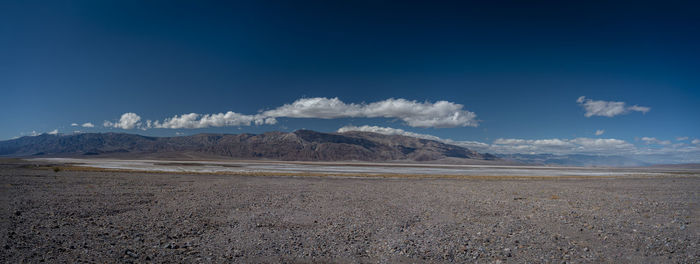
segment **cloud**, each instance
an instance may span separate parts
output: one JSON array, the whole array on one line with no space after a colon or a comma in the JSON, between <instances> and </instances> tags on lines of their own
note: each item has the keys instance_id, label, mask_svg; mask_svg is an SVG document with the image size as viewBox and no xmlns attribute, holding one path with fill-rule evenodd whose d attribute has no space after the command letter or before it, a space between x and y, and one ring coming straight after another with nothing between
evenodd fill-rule
<instances>
[{"instance_id":1,"label":"cloud","mask_svg":"<svg viewBox=\"0 0 700 264\"><path fill-rule=\"evenodd\" d=\"M370 132L388 135L400 135L432 140L463 147L478 151L485 152L489 151L489 144L481 142L475 141L458 141L450 139L445 139L432 135L416 133L407 131L400 129L388 127L370 126L365 125L363 126L344 126L336 131L340 133L355 131L366 132Z\"/></svg>"},{"instance_id":2,"label":"cloud","mask_svg":"<svg viewBox=\"0 0 700 264\"><path fill-rule=\"evenodd\" d=\"M77 123L73 123L72 122L71 127L76 127L81 126L87 128L93 128L94 126L95 125L89 122L87 122L80 125Z\"/></svg>"},{"instance_id":3,"label":"cloud","mask_svg":"<svg viewBox=\"0 0 700 264\"><path fill-rule=\"evenodd\" d=\"M42 134L43 133L39 133L34 130L30 131L32 132L22 132L21 131L20 136L37 136Z\"/></svg>"},{"instance_id":4,"label":"cloud","mask_svg":"<svg viewBox=\"0 0 700 264\"><path fill-rule=\"evenodd\" d=\"M636 105L627 107L625 102L621 102L607 101L587 99L585 96L580 96L577 101L587 112L583 115L587 117L596 116L614 117L618 115L625 114L629 113L631 111L635 111L644 113L644 114L650 111L649 107L640 106Z\"/></svg>"},{"instance_id":5,"label":"cloud","mask_svg":"<svg viewBox=\"0 0 700 264\"><path fill-rule=\"evenodd\" d=\"M52 135L56 135L58 134L58 130L56 129L53 130L49 132L47 132L47 134Z\"/></svg>"},{"instance_id":6,"label":"cloud","mask_svg":"<svg viewBox=\"0 0 700 264\"><path fill-rule=\"evenodd\" d=\"M459 146L475 150L484 152L489 150L489 144L481 142L475 141L457 141L450 139L445 139L432 135L416 133L407 131L400 129L388 127L370 126L365 125L363 126L344 126L337 130L338 133L350 132L353 131L366 132L370 132L388 135L400 135L413 137L437 141L445 143Z\"/></svg>"},{"instance_id":7,"label":"cloud","mask_svg":"<svg viewBox=\"0 0 700 264\"><path fill-rule=\"evenodd\" d=\"M596 130L595 133L596 137L597 136L604 134L605 130Z\"/></svg>"},{"instance_id":8,"label":"cloud","mask_svg":"<svg viewBox=\"0 0 700 264\"><path fill-rule=\"evenodd\" d=\"M430 135L411 132L400 129L388 127L370 126L365 125L363 126L344 126L337 130L338 133L342 133L355 131L362 132L370 132L382 134L387 135L400 135L419 138L440 141L445 141L437 136Z\"/></svg>"},{"instance_id":9,"label":"cloud","mask_svg":"<svg viewBox=\"0 0 700 264\"><path fill-rule=\"evenodd\" d=\"M670 145L671 143L671 141L667 140L660 140L653 137L642 137L641 140L646 144L665 145Z\"/></svg>"},{"instance_id":10,"label":"cloud","mask_svg":"<svg viewBox=\"0 0 700 264\"><path fill-rule=\"evenodd\" d=\"M261 111L257 114L249 115L229 111L225 113L207 114L192 113L178 115L162 120L140 122L142 118L134 113L124 113L118 122L105 121L103 126L126 129L140 128L138 129L159 128L179 129L184 128L192 129L214 127L260 125L272 125L277 123L277 118L317 118L324 119L347 118L395 118L403 121L408 125L414 127L434 127L438 128L449 127L469 126L474 127L479 126L474 113L463 109L463 105L446 101L428 102L421 102L402 99L391 99L370 103L346 103L336 98L315 97L317 98L303 98L270 110Z\"/></svg>"},{"instance_id":11,"label":"cloud","mask_svg":"<svg viewBox=\"0 0 700 264\"><path fill-rule=\"evenodd\" d=\"M632 144L623 140L617 139L584 138L564 139L531 139L501 138L494 140L491 144L477 141L461 141L449 139L444 139L436 136L416 133L394 128L374 126L345 126L337 130L340 133L352 131L372 132L391 135L401 135L433 140L464 147L481 152L505 154L514 154L518 153L527 154L558 154L562 155L571 154L613 155L628 154L634 154L638 149Z\"/></svg>"},{"instance_id":12,"label":"cloud","mask_svg":"<svg viewBox=\"0 0 700 264\"><path fill-rule=\"evenodd\" d=\"M658 159L658 155L663 155L667 159L678 158L678 161L694 162L700 160L697 153L700 153L700 147L691 147L680 145L664 145L660 148L656 147L645 148L636 146L624 140L612 138L587 138L583 137L568 139L553 138L547 139L534 139L500 138L490 143L475 141L463 141L441 138L433 135L416 133L396 128L364 125L366 126L344 126L336 131L342 133L353 131L370 132L391 135L402 135L432 140L464 147L484 153L507 154L543 154L566 155L578 154L595 155L618 155L645 159L651 161ZM700 140L696 140L695 144L700 144Z\"/></svg>"},{"instance_id":13,"label":"cloud","mask_svg":"<svg viewBox=\"0 0 700 264\"><path fill-rule=\"evenodd\" d=\"M636 105L634 105L629 107L628 106L627 110L641 112L644 114L645 114L650 111L651 108L649 107L640 106Z\"/></svg>"},{"instance_id":14,"label":"cloud","mask_svg":"<svg viewBox=\"0 0 700 264\"><path fill-rule=\"evenodd\" d=\"M445 101L438 101L434 103L413 101L393 98L368 104L364 103L346 103L336 98L315 97L317 98L303 98L272 110L265 111L262 115L272 117L311 118L331 119L338 118L375 118L379 117L400 119L410 126L415 127L441 127L478 126L475 113L463 109L463 105Z\"/></svg>"},{"instance_id":15,"label":"cloud","mask_svg":"<svg viewBox=\"0 0 700 264\"><path fill-rule=\"evenodd\" d=\"M676 140L679 141L684 141L690 139L687 137L676 137Z\"/></svg>"},{"instance_id":16,"label":"cloud","mask_svg":"<svg viewBox=\"0 0 700 264\"><path fill-rule=\"evenodd\" d=\"M103 125L105 126L103 127L109 127L125 129L132 129L137 127L138 126L142 126L140 122L141 118L140 116L134 113L123 113L118 122L104 121Z\"/></svg>"},{"instance_id":17,"label":"cloud","mask_svg":"<svg viewBox=\"0 0 700 264\"><path fill-rule=\"evenodd\" d=\"M162 121L147 122L147 127L160 128L169 128L174 129L187 128L191 129L196 128L219 127L230 126L250 126L252 122L257 125L268 124L276 124L277 120L275 118L260 116L262 115L245 115L229 111L228 113L208 114L204 115L195 113L176 115L161 122Z\"/></svg>"},{"instance_id":18,"label":"cloud","mask_svg":"<svg viewBox=\"0 0 700 264\"><path fill-rule=\"evenodd\" d=\"M535 154L607 154L605 155L617 154L626 151L630 151L634 149L634 145L623 140L615 139L582 138L566 139L558 139L498 139L493 142L491 149L496 153L512 154L516 153Z\"/></svg>"},{"instance_id":19,"label":"cloud","mask_svg":"<svg viewBox=\"0 0 700 264\"><path fill-rule=\"evenodd\" d=\"M531 139L501 138L494 140L491 144L477 141L460 141L449 139L445 139L432 135L416 133L395 128L374 126L345 126L337 130L341 133L355 131L372 132L391 135L402 135L433 140L464 147L484 153L505 154L539 154L572 155L578 154L610 156L610 155L623 156L653 163L695 163L700 162L700 138L692 141L693 145L682 144L684 143L665 145L637 146L624 140L611 138L604 139L598 138L548 139Z\"/></svg>"}]
</instances>

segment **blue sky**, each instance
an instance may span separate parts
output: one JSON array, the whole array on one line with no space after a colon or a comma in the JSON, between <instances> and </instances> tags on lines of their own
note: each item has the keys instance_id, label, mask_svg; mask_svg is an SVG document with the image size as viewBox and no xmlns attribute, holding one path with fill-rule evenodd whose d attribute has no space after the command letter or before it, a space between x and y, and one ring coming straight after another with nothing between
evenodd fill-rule
<instances>
[{"instance_id":1,"label":"blue sky","mask_svg":"<svg viewBox=\"0 0 700 264\"><path fill-rule=\"evenodd\" d=\"M438 3L398 1L249 1L245 2L195 1L3 1L0 5L0 105L0 139L56 131L60 133L113 131L161 136L209 132L224 133L260 133L273 130L290 131L303 128L331 132L347 126L368 129L390 128L452 140L487 143L483 151L512 151L646 155L669 155L689 161L700 161L700 151L693 139L700 139L700 50L700 17L697 4L668 1L653 3L628 2L571 4L558 1L533 3ZM119 122L124 113L135 113L140 119L129 126ZM182 114L201 114L185 121ZM580 138L601 140L584 144ZM560 148L550 149L560 143L545 140L561 139ZM236 116L219 116L231 110ZM160 125L147 126L147 119ZM81 127L88 122L95 127Z\"/></svg>"}]
</instances>

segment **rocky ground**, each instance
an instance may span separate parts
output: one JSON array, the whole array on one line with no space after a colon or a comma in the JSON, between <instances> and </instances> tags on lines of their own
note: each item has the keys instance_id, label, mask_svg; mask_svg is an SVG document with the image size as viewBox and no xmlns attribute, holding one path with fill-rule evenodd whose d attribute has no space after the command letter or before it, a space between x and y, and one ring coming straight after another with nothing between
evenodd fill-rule
<instances>
[{"instance_id":1,"label":"rocky ground","mask_svg":"<svg viewBox=\"0 0 700 264\"><path fill-rule=\"evenodd\" d=\"M383 179L311 177L271 177L103 172L41 170L8 164L0 167L1 263L40 262L156 262L160 263L201 262L474 262L482 263L505 262L567 263L590 262L634 263L698 263L700 259L700 209L700 179L697 175L669 178L653 178L518 180Z\"/></svg>"}]
</instances>

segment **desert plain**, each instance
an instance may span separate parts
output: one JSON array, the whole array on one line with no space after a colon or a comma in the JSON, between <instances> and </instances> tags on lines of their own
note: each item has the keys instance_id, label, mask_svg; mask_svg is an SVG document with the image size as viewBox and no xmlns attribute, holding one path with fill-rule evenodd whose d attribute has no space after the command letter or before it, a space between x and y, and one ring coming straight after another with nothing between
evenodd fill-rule
<instances>
[{"instance_id":1,"label":"desert plain","mask_svg":"<svg viewBox=\"0 0 700 264\"><path fill-rule=\"evenodd\" d=\"M409 173L412 167L378 166L380 173L371 173L371 165L361 165L363 171L344 171L324 174L322 170L307 171L292 163L271 163L274 169L198 171L192 163L171 163L163 166L186 169L164 170L79 165L77 160L36 160L6 159L0 161L0 233L2 237L0 263L221 263L232 262L255 263L423 263L463 262L484 263L698 263L700 259L700 205L700 172L696 169L653 168L619 169L590 169L591 173L550 173L541 177L536 173L485 174ZM562 168L558 171L583 171L587 169ZM285 173L285 165L296 169ZM330 168L339 164L321 164ZM457 171L469 169L449 167ZM240 168L239 163L228 168Z\"/></svg>"}]
</instances>

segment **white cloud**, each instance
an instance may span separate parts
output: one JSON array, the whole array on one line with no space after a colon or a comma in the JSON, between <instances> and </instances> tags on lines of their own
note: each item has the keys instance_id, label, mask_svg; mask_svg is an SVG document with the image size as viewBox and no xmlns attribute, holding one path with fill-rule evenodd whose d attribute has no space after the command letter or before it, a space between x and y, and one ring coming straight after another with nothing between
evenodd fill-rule
<instances>
[{"instance_id":1,"label":"white cloud","mask_svg":"<svg viewBox=\"0 0 700 264\"><path fill-rule=\"evenodd\" d=\"M56 135L58 134L58 130L56 129L53 130L49 132L46 133L52 135Z\"/></svg>"},{"instance_id":2,"label":"white cloud","mask_svg":"<svg viewBox=\"0 0 700 264\"><path fill-rule=\"evenodd\" d=\"M104 127L110 127L128 129L168 128L173 129L187 128L191 129L213 127L263 125L272 125L277 123L277 118L319 118L324 119L347 118L394 118L402 120L408 125L414 127L438 127L479 126L474 113L463 109L463 105L445 101L438 101L434 103L413 101L402 99L391 99L370 103L346 103L336 98L315 97L299 99L290 104L286 104L270 110L262 111L258 114L248 115L229 111L225 113L211 114L205 114L193 113L178 115L162 120L140 122L141 118L134 113L124 113L118 122L104 121Z\"/></svg>"},{"instance_id":3,"label":"white cloud","mask_svg":"<svg viewBox=\"0 0 700 264\"><path fill-rule=\"evenodd\" d=\"M618 155L629 156L669 154L675 155L679 155L683 153L695 153L700 151L698 147L692 148L681 146L667 146L663 148L640 148L631 143L624 140L611 138L584 138L562 139L555 138L547 139L531 139L501 138L494 140L491 144L477 141L461 141L441 138L436 136L425 134L416 133L395 128L374 126L345 126L336 131L340 133L354 131L371 132L390 135L401 135L433 140L464 147L484 153L513 154L519 153L524 154L549 154L562 155L577 154L600 155ZM690 155L689 160L698 159L697 157ZM700 140L697 140L697 144L700 144Z\"/></svg>"},{"instance_id":4,"label":"white cloud","mask_svg":"<svg viewBox=\"0 0 700 264\"><path fill-rule=\"evenodd\" d=\"M252 122L257 125L268 124L275 124L277 119L256 115L245 115L229 111L228 113L208 114L204 115L195 113L185 114L179 116L177 115L171 118L168 118L161 122L162 121L146 122L148 123L147 127L162 128L169 128L173 129L188 128L190 129L195 128L220 127L229 126L250 126Z\"/></svg>"},{"instance_id":5,"label":"white cloud","mask_svg":"<svg viewBox=\"0 0 700 264\"><path fill-rule=\"evenodd\" d=\"M571 154L614 155L633 154L639 150L632 144L623 140L617 139L584 138L564 139L529 139L501 138L494 140L491 144L475 141L461 141L449 139L444 139L436 136L416 133L394 128L374 126L347 126L337 129L339 133L354 131L372 132L391 135L402 135L433 140L464 147L481 152L508 154L522 153L523 154L558 154L562 155Z\"/></svg>"},{"instance_id":6,"label":"white cloud","mask_svg":"<svg viewBox=\"0 0 700 264\"><path fill-rule=\"evenodd\" d=\"M627 151L633 151L636 147L632 144L623 140L611 138L605 139L579 138L575 138L568 141L574 143L577 147L576 152L591 153L603 153L612 154L623 153Z\"/></svg>"},{"instance_id":7,"label":"white cloud","mask_svg":"<svg viewBox=\"0 0 700 264\"><path fill-rule=\"evenodd\" d=\"M645 142L647 144L666 145L670 145L671 143L671 141L667 140L660 140L653 137L642 137L641 140Z\"/></svg>"},{"instance_id":8,"label":"white cloud","mask_svg":"<svg viewBox=\"0 0 700 264\"><path fill-rule=\"evenodd\" d=\"M700 139L695 139L690 142L693 144L700 144Z\"/></svg>"},{"instance_id":9,"label":"white cloud","mask_svg":"<svg viewBox=\"0 0 700 264\"><path fill-rule=\"evenodd\" d=\"M109 127L125 129L132 129L136 127L141 125L140 121L141 119L142 118L138 115L134 113L124 113L120 118L118 122L104 121L103 125L106 127Z\"/></svg>"},{"instance_id":10,"label":"white cloud","mask_svg":"<svg viewBox=\"0 0 700 264\"><path fill-rule=\"evenodd\" d=\"M475 113L463 109L463 105L445 101L438 101L434 103L413 101L402 99L389 99L368 104L364 103L346 103L336 98L315 97L299 99L290 104L286 104L273 110L264 111L262 115L272 117L311 118L319 118L326 119L360 117L365 118L374 118L379 117L400 119L410 126L415 127L439 127L478 126Z\"/></svg>"},{"instance_id":11,"label":"white cloud","mask_svg":"<svg viewBox=\"0 0 700 264\"><path fill-rule=\"evenodd\" d=\"M553 139L499 139L495 140L491 146L492 152L510 154L514 153L539 154L549 153L554 154L604 154L608 155L631 151L635 148L634 145L623 140L615 139L573 138L575 139L558 139Z\"/></svg>"},{"instance_id":12,"label":"white cloud","mask_svg":"<svg viewBox=\"0 0 700 264\"><path fill-rule=\"evenodd\" d=\"M676 137L676 140L679 141L684 141L690 139L687 137Z\"/></svg>"},{"instance_id":13,"label":"white cloud","mask_svg":"<svg viewBox=\"0 0 700 264\"><path fill-rule=\"evenodd\" d=\"M644 114L645 114L650 111L651 108L649 107L640 106L636 105L634 105L629 107L628 106L627 110L641 112Z\"/></svg>"},{"instance_id":14,"label":"white cloud","mask_svg":"<svg viewBox=\"0 0 700 264\"><path fill-rule=\"evenodd\" d=\"M337 130L338 133L342 133L354 131L365 132L370 132L388 135L400 135L426 139L440 141L444 140L436 136L430 135L411 132L400 129L388 127L370 126L365 125L363 126L344 126Z\"/></svg>"},{"instance_id":15,"label":"white cloud","mask_svg":"<svg viewBox=\"0 0 700 264\"><path fill-rule=\"evenodd\" d=\"M21 131L20 136L37 136L42 134L43 133L39 133L34 130L30 131L32 132L22 132Z\"/></svg>"},{"instance_id":16,"label":"white cloud","mask_svg":"<svg viewBox=\"0 0 700 264\"><path fill-rule=\"evenodd\" d=\"M598 136L604 134L605 130L596 130L595 135Z\"/></svg>"},{"instance_id":17,"label":"white cloud","mask_svg":"<svg viewBox=\"0 0 700 264\"><path fill-rule=\"evenodd\" d=\"M86 128L90 128L94 127L94 124L90 123L91 122L86 122L81 125L77 123L73 123L72 122L71 127L76 127L81 126Z\"/></svg>"},{"instance_id":18,"label":"white cloud","mask_svg":"<svg viewBox=\"0 0 700 264\"><path fill-rule=\"evenodd\" d=\"M629 113L630 111L634 111L646 113L651 109L648 107L635 105L627 107L625 102L620 102L596 100L589 99L584 96L580 96L577 101L587 112L583 115L587 117L598 116L613 117L619 115Z\"/></svg>"}]
</instances>

